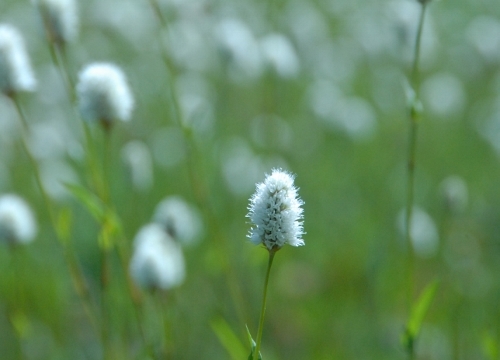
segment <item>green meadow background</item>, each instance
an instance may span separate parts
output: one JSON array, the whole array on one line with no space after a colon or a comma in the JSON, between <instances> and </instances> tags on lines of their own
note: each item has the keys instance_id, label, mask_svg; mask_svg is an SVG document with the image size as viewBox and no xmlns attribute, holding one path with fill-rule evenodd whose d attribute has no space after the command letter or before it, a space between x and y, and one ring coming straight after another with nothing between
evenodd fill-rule
<instances>
[{"instance_id":1,"label":"green meadow background","mask_svg":"<svg viewBox=\"0 0 500 360\"><path fill-rule=\"evenodd\" d=\"M262 349L263 359L406 359L400 340L408 315L406 246L397 222L406 200L408 115L405 87L412 57L419 10L418 1L306 0L239 1L219 0L167 0L158 2L166 23L163 27L147 0L79 1L79 36L67 48L68 65L73 82L83 65L100 60L120 65L127 75L136 103L133 119L113 127L108 177L113 203L124 229L124 245L130 258L133 239L140 227L150 222L156 205L166 196L178 195L198 208L203 220L203 232L197 244L184 249L187 277L181 286L157 297L140 292L148 339L156 345L164 338L160 312L169 320L168 341L172 359L232 359L221 334L235 337L230 346L249 354L245 325L256 335L268 252L246 240L250 225L246 217L248 201L258 183L276 166L294 172L304 206L305 247L284 247L276 256L271 275ZM415 295L437 277L441 284L424 320L416 346L416 359L499 359L500 330L500 54L500 5L497 0L444 0L430 3L424 26L420 78L423 113L419 126L414 203L428 215L420 229L427 237L426 250L415 260ZM0 359L102 359L100 338L91 327L73 287L71 277L21 141L21 130L13 104L0 96L0 193L15 193L25 198L35 210L39 228L36 240L19 251L0 246ZM0 21L17 27L23 34L38 81L37 92L20 96L31 128L30 147L41 167L45 184L57 208L70 212L71 240L95 303L99 303L100 259L98 242L99 224L60 183L79 184L90 189L81 128L63 80L53 65L39 16L29 0L1 0ZM109 302L111 317L111 348L115 359L146 359L124 270L113 251ZM143 188L135 186L121 149L131 141L141 141L150 153L142 161ZM447 192L450 175L467 186L456 194ZM284 51L269 39L269 34L281 34L289 43ZM185 127L181 125L172 97L177 98ZM96 125L93 132L97 140L101 131Z\"/></svg>"}]
</instances>

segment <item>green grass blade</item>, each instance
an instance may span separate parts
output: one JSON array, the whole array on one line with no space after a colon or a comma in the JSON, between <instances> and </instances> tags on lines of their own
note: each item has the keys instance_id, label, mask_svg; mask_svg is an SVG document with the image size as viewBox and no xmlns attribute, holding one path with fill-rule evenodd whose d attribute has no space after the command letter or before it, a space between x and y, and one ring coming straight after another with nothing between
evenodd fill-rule
<instances>
[{"instance_id":1,"label":"green grass blade","mask_svg":"<svg viewBox=\"0 0 500 360\"><path fill-rule=\"evenodd\" d=\"M407 324L405 333L402 339L403 345L407 348L413 348L414 342L418 335L421 329L422 323L435 296L439 285L439 280L436 279L432 281L425 287L420 296L414 304Z\"/></svg>"},{"instance_id":2,"label":"green grass blade","mask_svg":"<svg viewBox=\"0 0 500 360\"><path fill-rule=\"evenodd\" d=\"M219 340L230 355L231 359L235 360L239 360L244 359L246 355L246 351L244 346L238 338L234 333L227 322L223 318L219 318L212 321L211 324L212 329L215 333Z\"/></svg>"}]
</instances>

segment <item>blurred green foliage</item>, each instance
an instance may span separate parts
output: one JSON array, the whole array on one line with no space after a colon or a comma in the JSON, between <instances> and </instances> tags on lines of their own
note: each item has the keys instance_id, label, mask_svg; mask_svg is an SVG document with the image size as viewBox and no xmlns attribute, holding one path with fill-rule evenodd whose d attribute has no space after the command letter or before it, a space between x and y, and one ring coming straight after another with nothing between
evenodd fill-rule
<instances>
[{"instance_id":1,"label":"blurred green foliage","mask_svg":"<svg viewBox=\"0 0 500 360\"><path fill-rule=\"evenodd\" d=\"M174 359L230 359L220 339L221 331L247 345L245 325L256 332L267 253L246 241L248 200L256 184L275 166L293 171L304 203L305 247L285 247L276 257L271 277L262 352L265 359L400 359L406 356L399 340L408 317L405 277L406 246L398 229L398 215L405 205L408 122L404 84L409 68L418 12L418 1L286 0L239 2L224 0L159 1L167 26L163 28L147 0L79 1L80 35L66 50L73 81L82 66L93 61L112 61L124 69L137 100L132 122L117 124L113 131L108 178L116 211L122 222L128 253L137 230L151 220L155 206L167 195L179 195L200 209L204 223L203 241L186 249L187 278L184 284L159 299L142 293L147 336L157 345L162 335L159 313L166 312L171 329L168 340ZM432 1L424 29L420 83L423 107L417 152L415 204L430 216L431 224L423 224L423 232L435 230L438 241L431 236L431 251L416 259L415 289L419 292L435 277L442 281L423 323L416 349L418 359L479 359L497 355L500 336L500 287L495 275L500 271L500 163L500 6L496 0ZM21 145L15 110L6 98L0 98L0 193L19 193L34 207L40 227L36 242L16 251L0 246L0 352L2 358L49 359L100 359L100 338L95 334L72 287L70 274ZM33 130L32 145L59 207L71 209L71 239L94 301L99 301L100 260L98 242L99 224L57 181L88 185L81 129L62 80L52 62L37 13L29 1L3 0L0 5L0 21L16 26L23 34L40 84L37 92L20 98ZM126 277L117 255L113 254L110 296L113 352L117 359L145 358ZM120 150L130 140L144 141L153 156L153 184L143 190L134 186ZM449 190L443 180L456 175L466 186L466 193ZM172 88L179 101L185 123L183 132L172 101ZM282 34L293 52L282 50L283 42L270 42L269 34Z\"/></svg>"}]
</instances>

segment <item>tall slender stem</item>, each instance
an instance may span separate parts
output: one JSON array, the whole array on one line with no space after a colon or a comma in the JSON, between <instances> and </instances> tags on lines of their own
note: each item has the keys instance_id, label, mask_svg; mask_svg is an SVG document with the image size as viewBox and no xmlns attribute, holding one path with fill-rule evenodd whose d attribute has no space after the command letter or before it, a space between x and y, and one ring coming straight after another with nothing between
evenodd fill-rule
<instances>
[{"instance_id":1,"label":"tall slender stem","mask_svg":"<svg viewBox=\"0 0 500 360\"><path fill-rule=\"evenodd\" d=\"M258 360L260 352L263 329L267 299L267 295L269 279L270 272L273 261L276 251L271 249L269 252L269 257L267 269L265 279L263 294L263 298L260 316L256 344L253 354L253 360Z\"/></svg>"},{"instance_id":2,"label":"tall slender stem","mask_svg":"<svg viewBox=\"0 0 500 360\"><path fill-rule=\"evenodd\" d=\"M201 153L198 148L195 140L192 127L187 122L183 113L180 100L175 87L175 79L176 69L175 65L169 56L167 49L160 39L159 42L162 59L164 63L169 78L167 83L174 120L183 132L183 137L186 142L187 152L187 158L186 162L187 174L195 199L207 218L209 223L213 226L214 238L221 242L220 249L227 249L229 241L221 227L210 197L209 187L205 179L203 171L204 170ZM228 285L236 310L238 316L244 323L245 315L245 303L234 271L226 271ZM157 0L148 0L163 31L167 33L169 25L165 17L162 13ZM221 256L222 261L221 266L227 269L230 265L230 256Z\"/></svg>"},{"instance_id":3,"label":"tall slender stem","mask_svg":"<svg viewBox=\"0 0 500 360\"><path fill-rule=\"evenodd\" d=\"M414 55L411 72L410 84L413 92L413 97L410 101L410 106L409 113L410 123L408 147L408 176L405 221L405 244L407 248L407 270L408 276L407 281L408 293L407 291L408 305L408 310L410 314L413 299L415 262L412 242L411 229L412 225L411 223L414 203L415 181L415 174L416 154L419 116L419 65L422 35L426 8L429 0L420 0L421 6L414 51ZM413 343L414 339L410 339L407 350L410 360L414 359L414 348Z\"/></svg>"},{"instance_id":4,"label":"tall slender stem","mask_svg":"<svg viewBox=\"0 0 500 360\"><path fill-rule=\"evenodd\" d=\"M16 94L12 94L10 97L16 109L23 130L22 139L22 145L32 166L36 182L41 194L49 216L50 220L60 244L62 244L63 240L60 235L57 228L56 214L51 201L43 185L41 174L38 163L31 152L28 145L29 127L26 117ZM67 246L63 246L64 253L67 264L69 268L76 291L80 299L85 312L89 319L90 323L94 329L98 328L98 322L95 316L95 311L93 307L84 276L79 265L78 261L72 252Z\"/></svg>"}]
</instances>

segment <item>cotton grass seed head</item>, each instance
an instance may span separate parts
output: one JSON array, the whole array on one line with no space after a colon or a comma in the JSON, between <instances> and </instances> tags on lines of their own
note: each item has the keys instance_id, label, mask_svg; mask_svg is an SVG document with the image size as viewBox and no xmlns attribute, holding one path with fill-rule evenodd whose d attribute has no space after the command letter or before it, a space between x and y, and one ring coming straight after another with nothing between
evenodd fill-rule
<instances>
[{"instance_id":1,"label":"cotton grass seed head","mask_svg":"<svg viewBox=\"0 0 500 360\"><path fill-rule=\"evenodd\" d=\"M134 106L134 100L125 76L121 69L116 65L109 63L93 63L86 66L79 74L78 83L76 88L79 104L79 109L83 118L88 121L100 121L107 128L111 126L116 120L126 121L130 120L132 111Z\"/></svg>"},{"instance_id":2,"label":"cotton grass seed head","mask_svg":"<svg viewBox=\"0 0 500 360\"><path fill-rule=\"evenodd\" d=\"M27 91L34 91L37 83L33 73L23 39L19 32L12 26L4 24L0 24L0 90L10 96L18 92Z\"/></svg>"},{"instance_id":3,"label":"cotton grass seed head","mask_svg":"<svg viewBox=\"0 0 500 360\"><path fill-rule=\"evenodd\" d=\"M11 244L21 244L28 243L34 240L37 232L37 227L35 218L30 207L23 199L16 195L12 194L6 194L1 196L0 197L0 242L5 242Z\"/></svg>"},{"instance_id":4,"label":"cotton grass seed head","mask_svg":"<svg viewBox=\"0 0 500 360\"><path fill-rule=\"evenodd\" d=\"M178 244L157 224L149 224L140 229L134 240L134 252L130 264L130 274L135 283L144 289L149 290L157 289L166 290L170 289L179 285L184 281L185 275L185 265L182 251Z\"/></svg>"},{"instance_id":5,"label":"cotton grass seed head","mask_svg":"<svg viewBox=\"0 0 500 360\"><path fill-rule=\"evenodd\" d=\"M257 245L262 244L270 251L277 251L286 243L293 246L301 246L305 244L302 238L303 233L303 210L301 206L303 202L298 196L297 189L294 185L294 175L280 169L273 169L271 175L266 175L264 182L256 184L256 191L250 199L249 212L247 216L253 225L248 236L251 242Z\"/></svg>"},{"instance_id":6,"label":"cotton grass seed head","mask_svg":"<svg viewBox=\"0 0 500 360\"><path fill-rule=\"evenodd\" d=\"M39 11L41 16L50 41L60 45L64 45L68 42L72 41L77 35L78 23L77 9L75 0L32 0L32 1Z\"/></svg>"},{"instance_id":7,"label":"cotton grass seed head","mask_svg":"<svg viewBox=\"0 0 500 360\"><path fill-rule=\"evenodd\" d=\"M169 196L160 202L157 206L154 215L154 222L161 225L166 232L173 238L183 245L192 245L198 241L202 232L203 225L202 223L201 216L196 208L189 204L182 198L179 196Z\"/></svg>"}]
</instances>

